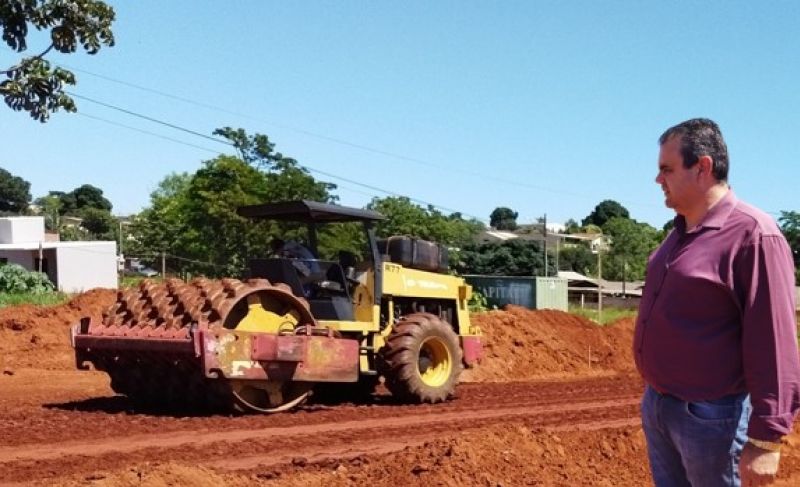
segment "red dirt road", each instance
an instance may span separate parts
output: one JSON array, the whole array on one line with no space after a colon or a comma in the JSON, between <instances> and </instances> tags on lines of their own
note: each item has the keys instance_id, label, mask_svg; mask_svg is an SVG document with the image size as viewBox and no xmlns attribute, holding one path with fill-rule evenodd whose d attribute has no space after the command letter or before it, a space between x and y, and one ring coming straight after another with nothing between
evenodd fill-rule
<instances>
[{"instance_id":1,"label":"red dirt road","mask_svg":"<svg viewBox=\"0 0 800 487\"><path fill-rule=\"evenodd\" d=\"M630 352L632 320L601 328L573 315L550 311L533 312L519 308L486 313L473 318L484 329L486 358L479 368L466 373L455 400L438 405L398 405L384 391L365 404L306 404L296 411L268 416L177 416L135 410L125 397L114 395L103 373L76 371L67 339L67 326L81 315L98 315L114 300L115 292L99 290L77 297L72 303L52 308L21 307L0 309L0 485L119 486L294 486L413 485L460 486L479 485L637 486L650 484L644 439L639 424L638 405L642 384L632 367ZM800 436L789 436L777 485L800 485Z\"/></svg>"},{"instance_id":2,"label":"red dirt road","mask_svg":"<svg viewBox=\"0 0 800 487\"><path fill-rule=\"evenodd\" d=\"M513 423L531 428L542 428L594 430L611 427L634 427L637 423L637 406L641 385L636 379L619 377L588 381L527 383L463 384L457 400L437 405L413 406L392 404L389 397L379 394L371 404L326 406L310 404L293 413L269 416L218 416L196 417L155 416L131 411L125 398L111 396L108 390L98 398L75 400L106 388L106 379L100 374L64 372L28 371L0 379L0 402L6 412L0 426L0 479L7 483L52 482L64 477L89 476L99 470L117 470L133 464L171 461L198 464L225 471L261 471L286 465L340 461L371 455L386 455L466 431Z\"/></svg>"}]
</instances>

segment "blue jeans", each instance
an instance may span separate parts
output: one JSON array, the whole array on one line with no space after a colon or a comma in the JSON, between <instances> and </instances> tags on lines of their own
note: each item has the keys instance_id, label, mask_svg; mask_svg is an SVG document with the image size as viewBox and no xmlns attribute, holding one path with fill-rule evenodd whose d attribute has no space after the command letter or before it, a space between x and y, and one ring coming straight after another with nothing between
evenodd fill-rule
<instances>
[{"instance_id":1,"label":"blue jeans","mask_svg":"<svg viewBox=\"0 0 800 487\"><path fill-rule=\"evenodd\" d=\"M670 395L662 395L647 385L641 404L642 423L647 443L649 460L654 482L657 487L688 486L698 487L717 486L741 486L738 465L742 449L747 439L746 434L751 408L748 394L733 395L710 401L687 402Z\"/></svg>"}]
</instances>

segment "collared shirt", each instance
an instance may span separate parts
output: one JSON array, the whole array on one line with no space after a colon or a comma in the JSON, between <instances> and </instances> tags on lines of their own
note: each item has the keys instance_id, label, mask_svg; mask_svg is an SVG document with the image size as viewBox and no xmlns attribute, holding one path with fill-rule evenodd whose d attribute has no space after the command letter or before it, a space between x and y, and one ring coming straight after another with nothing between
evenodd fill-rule
<instances>
[{"instance_id":1,"label":"collared shirt","mask_svg":"<svg viewBox=\"0 0 800 487\"><path fill-rule=\"evenodd\" d=\"M763 212L736 199L731 190L709 210L699 225L688 231L683 217L677 216L673 230L650 257L644 291L639 310L634 339L634 354L637 366L644 380L657 390L687 401L713 400L735 393L750 392L753 408L747 434L757 439L772 441L790 432L794 416L800 406L800 362L798 354L795 306L794 268L791 250L773 219Z\"/></svg>"}]
</instances>

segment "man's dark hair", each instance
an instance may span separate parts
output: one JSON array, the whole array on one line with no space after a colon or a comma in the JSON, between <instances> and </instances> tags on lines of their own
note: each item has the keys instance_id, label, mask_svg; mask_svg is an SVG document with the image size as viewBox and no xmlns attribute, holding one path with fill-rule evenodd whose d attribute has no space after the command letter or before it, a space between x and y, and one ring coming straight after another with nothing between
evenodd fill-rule
<instances>
[{"instance_id":1,"label":"man's dark hair","mask_svg":"<svg viewBox=\"0 0 800 487\"><path fill-rule=\"evenodd\" d=\"M659 138L659 144L662 145L674 136L681 137L681 153L684 160L683 164L686 169L695 165L700 157L706 155L711 157L713 161L712 173L718 181L727 181L729 164L727 147L718 125L714 121L704 118L698 118L685 121L666 130Z\"/></svg>"}]
</instances>

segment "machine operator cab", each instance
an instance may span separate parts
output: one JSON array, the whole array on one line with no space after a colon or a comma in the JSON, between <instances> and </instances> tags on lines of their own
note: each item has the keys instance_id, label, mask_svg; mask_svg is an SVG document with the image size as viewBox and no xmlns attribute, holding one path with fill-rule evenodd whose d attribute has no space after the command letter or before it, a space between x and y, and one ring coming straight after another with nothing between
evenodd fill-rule
<instances>
[{"instance_id":1,"label":"machine operator cab","mask_svg":"<svg viewBox=\"0 0 800 487\"><path fill-rule=\"evenodd\" d=\"M274 283L281 282L287 284L295 295L306 299L315 318L322 320L351 321L355 319L353 298L357 287L367 285L365 269L376 268L375 263L381 261L375 242L373 223L385 218L377 212L309 201L301 200L239 207L238 212L242 216L279 222L286 237L274 239L271 243L272 256L250 260L249 277L265 278ZM318 241L326 239L330 224L361 222L364 234L360 249L326 249L326 255L320 255ZM373 295L380 296L379 290Z\"/></svg>"}]
</instances>

